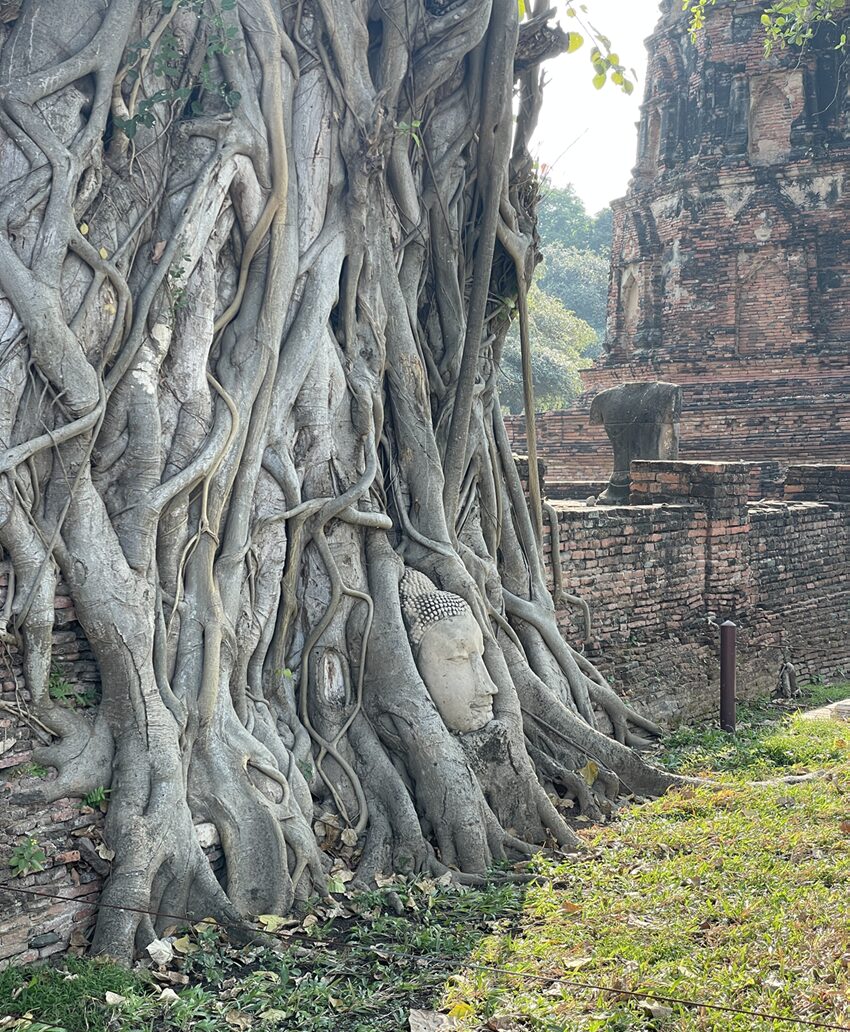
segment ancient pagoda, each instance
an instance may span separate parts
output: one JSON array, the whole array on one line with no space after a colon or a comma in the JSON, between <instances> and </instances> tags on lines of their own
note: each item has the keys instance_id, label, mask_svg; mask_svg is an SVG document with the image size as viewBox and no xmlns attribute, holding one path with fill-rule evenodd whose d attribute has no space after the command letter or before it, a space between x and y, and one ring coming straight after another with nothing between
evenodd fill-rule
<instances>
[{"instance_id":1,"label":"ancient pagoda","mask_svg":"<svg viewBox=\"0 0 850 1032\"><path fill-rule=\"evenodd\" d=\"M595 479L610 469L610 452L602 428L589 425L589 402L601 390L629 380L665 380L683 386L680 457L805 462L850 462L850 99L845 54L835 48L841 29L825 26L808 48L765 51L760 3L719 0L703 33L692 42L679 0L663 0L658 27L648 41L649 62L636 165L626 198L614 202L614 228L605 353L583 376L585 393L572 410L540 416L537 436L552 479ZM520 420L514 428L517 450L524 450Z\"/></svg>"}]
</instances>

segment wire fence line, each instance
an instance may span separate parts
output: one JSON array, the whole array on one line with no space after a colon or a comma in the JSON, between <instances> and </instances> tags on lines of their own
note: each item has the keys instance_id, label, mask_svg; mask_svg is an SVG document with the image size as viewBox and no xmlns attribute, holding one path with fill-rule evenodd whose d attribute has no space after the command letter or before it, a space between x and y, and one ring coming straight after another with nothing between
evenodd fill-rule
<instances>
[{"instance_id":1,"label":"wire fence line","mask_svg":"<svg viewBox=\"0 0 850 1032\"><path fill-rule=\"evenodd\" d=\"M850 1032L850 1026L796 1016L787 1016L765 1011L734 1007L709 1001L672 996L641 990L629 990L609 985L580 982L557 975L549 976L468 960L463 966L479 971L533 980L546 985L558 984L574 989L601 992L613 995L729 1014L756 1018L806 1027ZM177 921L183 924L197 924L200 918L134 907L91 901L85 897L99 890L73 897L13 885L0 882L0 890L16 894L72 903L82 903L95 909L109 909ZM247 922L241 925L225 922L215 922L219 928L238 930L243 933L247 930L255 931L259 937L270 937L289 944L306 942L313 946L320 945L351 949L356 945L341 939L325 938L321 939L293 930L284 932L270 931ZM441 955L386 949L382 943L382 951L400 960L412 958L437 961L446 960Z\"/></svg>"}]
</instances>

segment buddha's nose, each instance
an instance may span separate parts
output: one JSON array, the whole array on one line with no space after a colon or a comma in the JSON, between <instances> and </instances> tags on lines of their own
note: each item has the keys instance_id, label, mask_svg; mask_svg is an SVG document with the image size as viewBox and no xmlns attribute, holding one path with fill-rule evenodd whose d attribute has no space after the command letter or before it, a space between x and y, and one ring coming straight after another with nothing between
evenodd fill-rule
<instances>
[{"instance_id":1,"label":"buddha's nose","mask_svg":"<svg viewBox=\"0 0 850 1032\"><path fill-rule=\"evenodd\" d=\"M491 696L495 696L499 693L499 689L490 675L483 658L480 654L475 656L474 668L485 693Z\"/></svg>"},{"instance_id":2,"label":"buddha's nose","mask_svg":"<svg viewBox=\"0 0 850 1032\"><path fill-rule=\"evenodd\" d=\"M499 693L498 687L490 675L482 658L481 665L483 672L483 678L485 690L487 694L494 696Z\"/></svg>"}]
</instances>

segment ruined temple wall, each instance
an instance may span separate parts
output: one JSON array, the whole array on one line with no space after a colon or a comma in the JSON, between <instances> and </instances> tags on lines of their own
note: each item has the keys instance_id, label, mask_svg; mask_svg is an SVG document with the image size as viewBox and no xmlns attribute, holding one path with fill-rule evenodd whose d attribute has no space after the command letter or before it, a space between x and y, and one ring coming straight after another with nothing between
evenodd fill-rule
<instances>
[{"instance_id":1,"label":"ruined temple wall","mask_svg":"<svg viewBox=\"0 0 850 1032\"><path fill-rule=\"evenodd\" d=\"M765 57L759 4L720 2L698 38L690 40L680 3L663 4L661 22L648 42L649 62L636 165L628 195L614 204L614 225L607 336L610 362L600 362L596 383L605 365L630 361L721 360L728 357L847 353L850 278L847 274L847 226L848 113L847 82L828 30L803 52L779 49Z\"/></svg>"},{"instance_id":2,"label":"ruined temple wall","mask_svg":"<svg viewBox=\"0 0 850 1032\"><path fill-rule=\"evenodd\" d=\"M825 27L805 50L779 49L766 58L759 3L719 0L695 42L690 40L680 2L665 0L657 29L648 41L649 61L636 164L627 196L613 203L614 225L605 352L582 376L585 392L570 410L540 415L538 448L554 479L596 479L608 473L609 449L602 429L588 426L589 404L598 391L629 381L663 380L683 386L680 456L686 459L839 463L850 461L850 99L844 59L834 49L839 27ZM507 422L516 451L525 452L523 419L512 416Z\"/></svg>"},{"instance_id":3,"label":"ruined temple wall","mask_svg":"<svg viewBox=\"0 0 850 1032\"><path fill-rule=\"evenodd\" d=\"M585 652L638 708L667 725L715 713L718 697L717 630L708 623L709 613L719 622L730 617L739 625L738 696L751 699L775 688L784 650L788 650L803 679L832 679L850 674L850 467L795 467L788 471L788 500L750 502L748 487L751 471L738 464L639 462L632 465L632 500L640 504L616 507L556 502L565 588L587 600L593 612L592 634L586 639L581 612L569 606L559 609L559 623L570 641L583 643ZM830 496L830 501L798 500L801 494Z\"/></svg>"},{"instance_id":4,"label":"ruined temple wall","mask_svg":"<svg viewBox=\"0 0 850 1032\"><path fill-rule=\"evenodd\" d=\"M95 852L102 842L103 814L98 809L82 806L80 799L60 799L48 804L35 802L11 804L11 795L40 791L55 775L33 764L32 750L50 739L42 725L29 711L29 695L23 676L21 656L14 644L0 643L0 871L0 967L42 960L73 945L82 946L95 914L92 904L99 896L102 878L81 855L81 849ZM61 585L55 601L53 644L54 693L61 693L66 683L79 693L84 707L86 693L96 691L99 682L97 668L66 591ZM15 848L26 840L33 838L45 856L44 871L14 878L8 863ZM1 891L4 883L45 895L20 895ZM7 576L0 574L0 608L6 598ZM107 864L95 860L102 873ZM60 902L51 896L59 896L70 902ZM81 705L69 698L68 705Z\"/></svg>"}]
</instances>

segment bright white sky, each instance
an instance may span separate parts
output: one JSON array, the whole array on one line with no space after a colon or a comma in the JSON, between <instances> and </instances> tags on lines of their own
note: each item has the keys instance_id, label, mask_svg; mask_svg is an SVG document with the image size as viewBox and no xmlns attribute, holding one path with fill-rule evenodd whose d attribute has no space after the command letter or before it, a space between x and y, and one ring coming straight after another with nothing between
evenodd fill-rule
<instances>
[{"instance_id":1,"label":"bright white sky","mask_svg":"<svg viewBox=\"0 0 850 1032\"><path fill-rule=\"evenodd\" d=\"M551 166L549 177L556 187L572 183L591 214L625 193L632 168L636 161L637 122L645 84L646 53L643 42L652 32L658 19L659 0L584 0L589 14L581 16L609 39L623 66L636 70L637 82L633 95L627 96L610 82L598 92L591 83L593 71L589 61L590 45L585 32L585 45L573 54L546 63L544 70L549 81L544 92L544 103L532 148L535 157L543 164ZM581 31L574 18L560 17L564 29Z\"/></svg>"}]
</instances>

